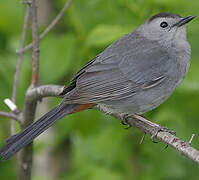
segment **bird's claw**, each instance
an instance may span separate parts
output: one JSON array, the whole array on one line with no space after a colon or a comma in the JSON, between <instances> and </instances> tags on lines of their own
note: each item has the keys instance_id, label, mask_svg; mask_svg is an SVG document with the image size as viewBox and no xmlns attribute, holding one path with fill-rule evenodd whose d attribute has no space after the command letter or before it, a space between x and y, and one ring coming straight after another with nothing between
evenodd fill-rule
<instances>
[{"instance_id":1,"label":"bird's claw","mask_svg":"<svg viewBox=\"0 0 199 180\"><path fill-rule=\"evenodd\" d=\"M146 134L146 132L143 132L142 139L141 137L140 144L142 144L144 142Z\"/></svg>"},{"instance_id":2,"label":"bird's claw","mask_svg":"<svg viewBox=\"0 0 199 180\"><path fill-rule=\"evenodd\" d=\"M161 132L167 132L173 135L176 135L176 132L171 130L166 127L161 127L160 125L160 127L155 129L153 133L151 134L151 138L152 142L157 143L159 142L155 141L155 137L156 138L158 133Z\"/></svg>"},{"instance_id":3,"label":"bird's claw","mask_svg":"<svg viewBox=\"0 0 199 180\"><path fill-rule=\"evenodd\" d=\"M129 115L128 114L124 114L122 115L121 116L121 124L127 126L123 128L126 129L128 129L133 126L128 122L128 119Z\"/></svg>"}]
</instances>

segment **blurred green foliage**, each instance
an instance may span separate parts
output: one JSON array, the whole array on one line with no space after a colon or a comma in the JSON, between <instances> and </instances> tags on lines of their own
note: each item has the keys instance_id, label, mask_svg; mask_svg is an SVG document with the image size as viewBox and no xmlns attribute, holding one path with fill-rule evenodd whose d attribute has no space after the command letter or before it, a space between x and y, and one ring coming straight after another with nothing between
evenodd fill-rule
<instances>
[{"instance_id":1,"label":"blurred green foliage","mask_svg":"<svg viewBox=\"0 0 199 180\"><path fill-rule=\"evenodd\" d=\"M130 180L134 179L141 180L197 180L199 176L198 166L189 160L185 158L170 148L164 149L163 143L153 144L148 136L143 144L139 145L141 134L137 129L132 128L127 131L123 129L118 120L103 114L94 110L88 110L65 118L57 123L55 129L55 137L53 141L53 146L64 150L69 147L69 166L61 172L58 179L83 180ZM94 57L115 40L134 29L152 15L159 12L171 12L181 14L182 16L193 15L199 16L199 0L194 0L190 1L184 0L101 0L75 0L57 26L41 41L40 66L40 84L68 84L73 75L87 62ZM199 22L197 18L188 26L188 39L192 47L192 54L191 65L189 73L185 80L170 98L157 109L147 114L148 118L154 121L177 131L177 135L183 139L188 140L192 133L196 134L193 146L199 149L198 139L199 125L199 53L198 49L199 35ZM15 51L19 46L25 8L19 1L1 0L0 7L0 110L8 111L3 102L3 99L11 96L14 71L17 57ZM31 55L28 51L24 57L20 77L17 104L19 108L23 108L24 94L30 82L31 74ZM15 162L11 160L4 162L0 162L0 179L16 179L16 167ZM0 146L2 146L5 138L9 136L9 120L5 118L0 117ZM49 1L51 11L47 21L48 23L57 14L64 4L66 0L54 1ZM36 142L35 154L45 149L47 145L42 145ZM53 108L59 100L53 98L50 104ZM46 177L36 177L33 172L33 179L38 180L49 179ZM27 42L31 42L31 31L28 32ZM70 142L68 147L63 146L66 140ZM41 32L45 29L46 25L40 25ZM58 164L52 164L53 167Z\"/></svg>"}]
</instances>

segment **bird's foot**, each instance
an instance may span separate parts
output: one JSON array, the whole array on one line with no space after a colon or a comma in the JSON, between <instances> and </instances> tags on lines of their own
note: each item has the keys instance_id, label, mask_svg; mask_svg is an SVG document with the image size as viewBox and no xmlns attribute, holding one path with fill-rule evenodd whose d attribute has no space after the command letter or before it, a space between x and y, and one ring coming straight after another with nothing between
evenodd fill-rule
<instances>
[{"instance_id":1,"label":"bird's foot","mask_svg":"<svg viewBox=\"0 0 199 180\"><path fill-rule=\"evenodd\" d=\"M173 135L176 135L176 132L174 131L169 130L167 127L163 127L158 124L148 120L142 115L139 115L135 114L131 116L133 116L133 118L134 118L138 120L139 120L139 124L142 124L142 126L145 126L147 130L148 131L144 132L144 134L142 138L141 143L143 142L144 138L146 133L148 133L152 136L151 137L152 142L157 143L155 140L155 137L156 139L158 133L161 132L167 132Z\"/></svg>"},{"instance_id":2,"label":"bird's foot","mask_svg":"<svg viewBox=\"0 0 199 180\"><path fill-rule=\"evenodd\" d=\"M143 132L142 139L141 137L140 144L142 144L144 142L146 134L146 132Z\"/></svg>"},{"instance_id":3,"label":"bird's foot","mask_svg":"<svg viewBox=\"0 0 199 180\"><path fill-rule=\"evenodd\" d=\"M121 123L122 125L127 126L123 128L126 129L128 129L133 126L128 122L128 119L129 115L127 114L122 114L120 115Z\"/></svg>"},{"instance_id":4,"label":"bird's foot","mask_svg":"<svg viewBox=\"0 0 199 180\"><path fill-rule=\"evenodd\" d=\"M155 140L156 137L159 132L167 132L173 135L176 135L176 132L172 130L171 130L166 127L158 126L160 127L155 127L153 132L151 134L151 138L152 142L157 143Z\"/></svg>"}]
</instances>

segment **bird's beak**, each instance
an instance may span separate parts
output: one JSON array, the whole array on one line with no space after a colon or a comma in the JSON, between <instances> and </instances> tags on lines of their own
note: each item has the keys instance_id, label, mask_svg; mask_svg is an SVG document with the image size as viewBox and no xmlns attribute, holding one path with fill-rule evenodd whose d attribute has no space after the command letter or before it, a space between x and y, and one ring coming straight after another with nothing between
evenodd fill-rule
<instances>
[{"instance_id":1,"label":"bird's beak","mask_svg":"<svg viewBox=\"0 0 199 180\"><path fill-rule=\"evenodd\" d=\"M179 27L185 25L186 24L195 18L197 16L190 16L186 17L182 19L178 22L173 25L173 28L175 26Z\"/></svg>"}]
</instances>

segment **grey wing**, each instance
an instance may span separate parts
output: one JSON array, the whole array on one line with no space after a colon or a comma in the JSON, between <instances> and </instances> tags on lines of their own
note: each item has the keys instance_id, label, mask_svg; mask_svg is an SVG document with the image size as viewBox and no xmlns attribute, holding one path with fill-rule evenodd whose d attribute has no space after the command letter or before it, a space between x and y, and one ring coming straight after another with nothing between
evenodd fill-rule
<instances>
[{"instance_id":1,"label":"grey wing","mask_svg":"<svg viewBox=\"0 0 199 180\"><path fill-rule=\"evenodd\" d=\"M72 103L78 103L82 104L87 103L96 103L103 102L109 100L117 100L131 96L139 91L141 91L155 86L160 83L165 79L165 75L168 70L167 64L170 59L168 53L161 48L157 42L147 41L143 44L141 43L142 39L131 40L127 35L127 39L123 38L113 44L109 47L94 60L90 65L85 68L83 73L76 79L76 85L72 92L66 95L65 99ZM126 46L130 44L130 48ZM132 41L134 41L134 45ZM133 50L133 46L135 47Z\"/></svg>"}]
</instances>

